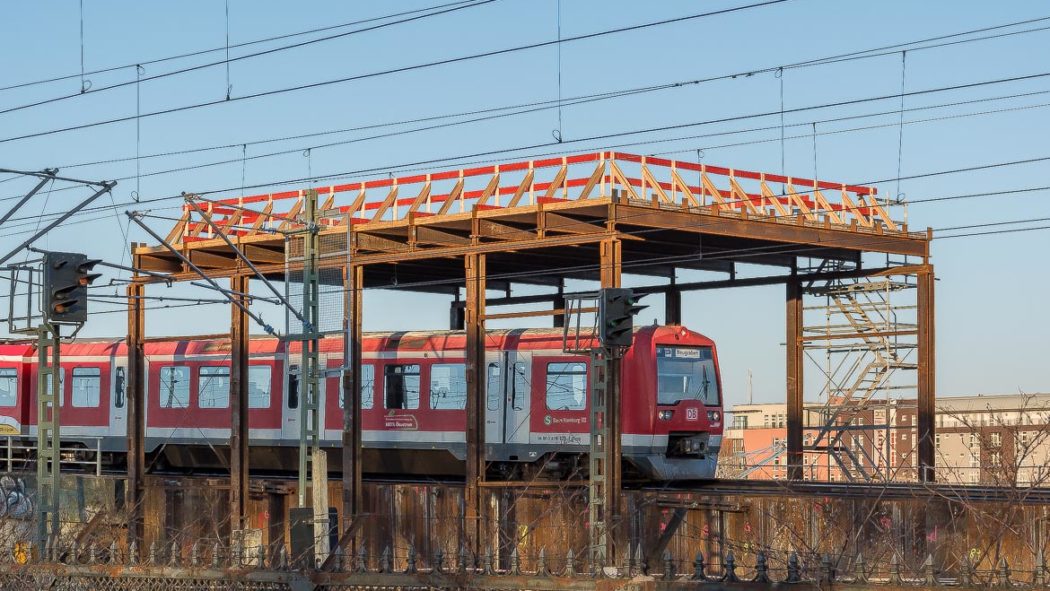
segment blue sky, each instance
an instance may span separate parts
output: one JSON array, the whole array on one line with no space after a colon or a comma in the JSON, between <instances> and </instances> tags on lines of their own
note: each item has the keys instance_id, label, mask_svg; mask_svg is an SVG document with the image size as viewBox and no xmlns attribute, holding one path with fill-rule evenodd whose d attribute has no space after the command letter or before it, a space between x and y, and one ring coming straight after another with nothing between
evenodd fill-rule
<instances>
[{"instance_id":1,"label":"blue sky","mask_svg":"<svg viewBox=\"0 0 1050 591\"><path fill-rule=\"evenodd\" d=\"M1038 2L908 1L860 2L793 0L781 4L567 44L561 50L562 97L765 69L843 53L1050 15L1050 7ZM908 112L901 142L896 114L835 123L822 120L898 109L898 99L788 114L783 154L779 129L716 137L675 138L780 124L778 116L617 139L624 151L695 159L699 147L706 163L779 173L782 157L788 174L855 183L897 177L899 143L904 176L1050 155L1046 140L1050 93ZM558 98L558 50L546 48L142 119L140 154L228 144ZM938 387L940 395L1050 390L1046 257L1050 231L935 241ZM303 152L312 145L361 137L361 131L247 147L246 156L285 150L287 155L244 161L241 147L140 161L142 173L231 159L229 164L121 181L112 197L117 204L130 201L137 189L144 199L293 178L372 168L399 170L402 163L551 142L558 112L549 111ZM556 1L499 0L485 5L230 65L232 97L552 39L558 34ZM785 109L898 93L903 63L899 54L786 71L781 80L769 72L562 109L562 139L779 110L782 83ZM0 167L35 169L56 166L72 177L107 179L136 175L134 160L71 168L76 163L127 158L136 155L136 126L128 122L16 141L5 138L136 114L136 87L130 86L0 115ZM686 295L685 323L720 343L727 403L745 400L748 370L753 371L755 400L782 400L784 375L782 288L751 288ZM225 45L225 3L216 1L154 3L84 0L84 62L88 71ZM10 4L0 25L0 86L80 72L79 3L74 1ZM905 87L910 91L1050 72L1050 30L906 53ZM430 6L426 3L258 2L230 0L229 35L235 43ZM561 28L563 37L745 4L726 2L562 0ZM911 227L942 227L1050 217L1046 190L1020 194L918 204L907 209ZM1045 162L902 181L899 188L907 200L1047 185L1050 164ZM367 296L366 330L445 328L448 298L384 292ZM218 67L144 83L138 87L143 113L226 97L226 69ZM115 262L127 259L124 216L94 216L50 234L39 246L80 251ZM150 334L189 334L221 331L230 313L221 305L149 313ZM905 109L1050 90L1050 76L906 98ZM0 110L80 90L80 78L0 92ZM69 207L76 193L66 190L34 200L20 216ZM85 335L123 335L124 314L94 316ZM602 143L580 142L489 157L494 163L542 152L600 150ZM135 79L134 67L88 77L94 89ZM220 53L145 67L145 76L219 59ZM11 223L0 234L0 248L12 248L33 227ZM200 289L157 287L150 294L213 297ZM150 204L157 215L175 215L179 200ZM23 185L0 182L0 198L14 196ZM661 317L662 304L655 296L643 316ZM231 56L291 42L285 41L231 50ZM897 182L878 183L884 195L898 191ZM147 241L143 232L131 227L128 240ZM1046 27L1042 20L1010 31Z\"/></svg>"}]
</instances>

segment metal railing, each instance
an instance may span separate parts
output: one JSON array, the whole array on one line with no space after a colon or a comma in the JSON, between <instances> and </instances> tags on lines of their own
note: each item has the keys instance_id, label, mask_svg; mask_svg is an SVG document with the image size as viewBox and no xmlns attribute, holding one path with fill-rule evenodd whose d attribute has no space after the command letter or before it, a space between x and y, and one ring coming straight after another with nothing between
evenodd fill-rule
<instances>
[{"instance_id":1,"label":"metal railing","mask_svg":"<svg viewBox=\"0 0 1050 591\"><path fill-rule=\"evenodd\" d=\"M100 476L102 472L102 437L82 437L83 444L64 443L59 447L60 462L63 468L74 466L92 469L96 476ZM20 462L36 462L36 446L34 441L22 436L6 436L3 441L3 461L7 473L13 473Z\"/></svg>"}]
</instances>

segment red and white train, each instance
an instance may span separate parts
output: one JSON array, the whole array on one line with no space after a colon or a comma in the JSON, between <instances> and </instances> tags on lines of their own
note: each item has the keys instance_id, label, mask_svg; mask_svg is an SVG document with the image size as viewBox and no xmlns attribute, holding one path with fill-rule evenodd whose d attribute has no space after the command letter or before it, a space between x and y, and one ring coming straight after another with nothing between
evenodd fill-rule
<instances>
[{"instance_id":1,"label":"red and white train","mask_svg":"<svg viewBox=\"0 0 1050 591\"><path fill-rule=\"evenodd\" d=\"M363 465L365 473L428 474L461 474L465 452L465 398L464 332L424 332L366 333L363 345L362 395ZM635 342L622 361L622 449L625 471L656 480L713 478L723 429L720 376L714 342L681 326L651 326L635 330ZM583 466L589 443L588 357L563 353L562 330L522 329L488 332L486 346L486 455L492 469L513 477L541 467L568 475ZM151 465L191 468L223 465L218 455L229 440L229 343L227 339L187 338L147 341L145 438ZM82 339L62 346L62 446L83 446L86 450L101 449L109 460L120 464L126 449L126 348L123 340ZM287 470L294 466L299 436L298 347L270 338L252 338L250 349L249 420L252 470ZM37 356L33 343L0 343L0 436L36 437ZM338 373L334 369L324 383L321 416L323 445L338 455L343 421ZM342 366L342 340L326 338L321 345L322 365L333 369Z\"/></svg>"}]
</instances>

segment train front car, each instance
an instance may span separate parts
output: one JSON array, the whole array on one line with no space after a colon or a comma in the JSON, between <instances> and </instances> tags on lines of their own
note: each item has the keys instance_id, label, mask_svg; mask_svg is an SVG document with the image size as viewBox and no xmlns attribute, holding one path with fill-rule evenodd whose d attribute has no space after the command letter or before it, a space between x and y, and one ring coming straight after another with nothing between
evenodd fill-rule
<instances>
[{"instance_id":1,"label":"train front car","mask_svg":"<svg viewBox=\"0 0 1050 591\"><path fill-rule=\"evenodd\" d=\"M715 345L711 339L680 326L653 326L636 331L634 344L623 360L621 389L623 422L623 456L643 476L657 480L709 479L714 478L723 430L723 419L720 376Z\"/></svg>"}]
</instances>

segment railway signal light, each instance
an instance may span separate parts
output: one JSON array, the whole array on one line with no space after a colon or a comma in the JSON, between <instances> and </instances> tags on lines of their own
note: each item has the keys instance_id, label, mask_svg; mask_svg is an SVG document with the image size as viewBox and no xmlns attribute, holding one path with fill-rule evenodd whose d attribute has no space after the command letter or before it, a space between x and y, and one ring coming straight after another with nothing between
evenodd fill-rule
<instances>
[{"instance_id":1,"label":"railway signal light","mask_svg":"<svg viewBox=\"0 0 1050 591\"><path fill-rule=\"evenodd\" d=\"M633 341L633 319L636 314L647 307L637 304L641 296L635 296L631 288L602 288L599 299L599 339L603 347L630 347Z\"/></svg>"},{"instance_id":2,"label":"railway signal light","mask_svg":"<svg viewBox=\"0 0 1050 591\"><path fill-rule=\"evenodd\" d=\"M94 267L100 260L88 259L86 255L79 253L49 252L45 254L43 279L44 283L44 317L50 322L83 324L87 319L87 287L101 275L92 272Z\"/></svg>"}]
</instances>

